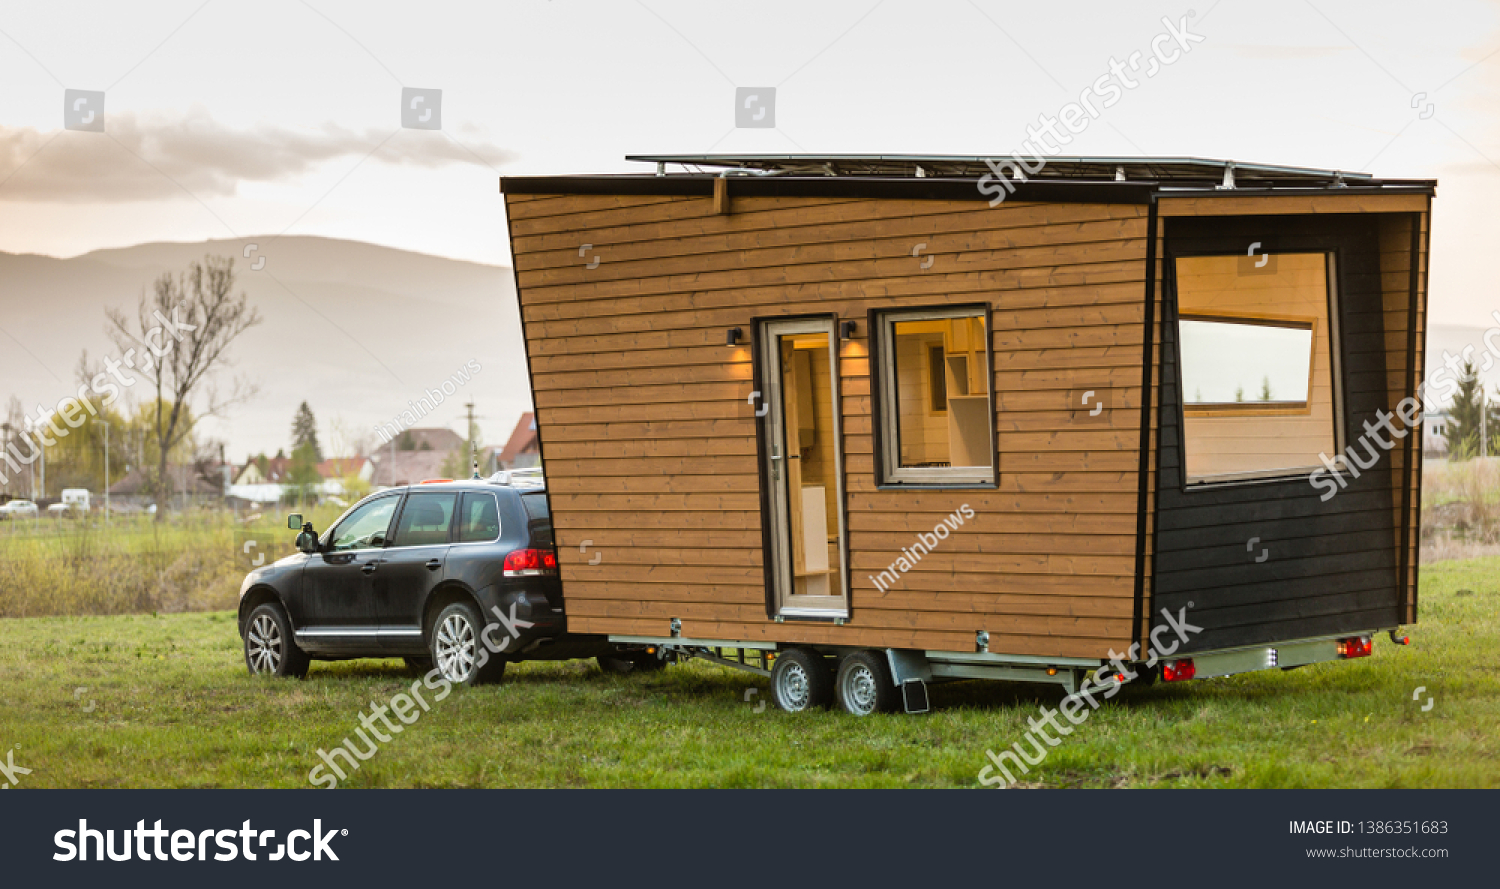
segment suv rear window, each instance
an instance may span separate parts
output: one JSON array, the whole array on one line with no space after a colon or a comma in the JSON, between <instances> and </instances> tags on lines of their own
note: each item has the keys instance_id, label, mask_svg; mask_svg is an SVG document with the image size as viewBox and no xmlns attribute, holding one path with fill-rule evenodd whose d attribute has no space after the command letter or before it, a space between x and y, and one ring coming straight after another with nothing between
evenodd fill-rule
<instances>
[{"instance_id":1,"label":"suv rear window","mask_svg":"<svg viewBox=\"0 0 1500 889\"><path fill-rule=\"evenodd\" d=\"M537 545L550 546L554 545L554 539L550 516L550 510L545 493L522 494L521 500L530 518L530 532L533 544Z\"/></svg>"}]
</instances>

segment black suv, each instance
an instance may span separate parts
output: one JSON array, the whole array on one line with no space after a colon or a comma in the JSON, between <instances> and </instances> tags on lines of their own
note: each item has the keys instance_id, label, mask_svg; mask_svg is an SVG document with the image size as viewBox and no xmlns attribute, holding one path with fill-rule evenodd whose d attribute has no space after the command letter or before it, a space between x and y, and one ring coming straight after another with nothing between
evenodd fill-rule
<instances>
[{"instance_id":1,"label":"black suv","mask_svg":"<svg viewBox=\"0 0 1500 889\"><path fill-rule=\"evenodd\" d=\"M657 667L654 653L614 646L601 636L567 636L561 585L545 488L541 480L502 472L489 480L441 481L379 491L355 504L319 537L300 515L289 516L289 528L300 528L296 554L248 574L241 587L238 623L250 672L302 677L312 661L402 656L413 669L437 670L448 682L470 684L499 681L508 661L598 657L603 669L620 672Z\"/></svg>"}]
</instances>

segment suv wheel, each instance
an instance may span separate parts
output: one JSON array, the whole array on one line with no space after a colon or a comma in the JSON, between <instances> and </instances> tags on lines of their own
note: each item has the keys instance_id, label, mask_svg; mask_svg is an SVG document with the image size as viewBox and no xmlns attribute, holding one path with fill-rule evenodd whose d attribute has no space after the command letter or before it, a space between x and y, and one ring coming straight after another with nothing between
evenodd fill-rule
<instances>
[{"instance_id":1,"label":"suv wheel","mask_svg":"<svg viewBox=\"0 0 1500 889\"><path fill-rule=\"evenodd\" d=\"M481 637L484 628L475 609L469 604L460 602L449 605L440 612L432 628L429 646L433 661L443 678L455 684L474 685L498 682L502 678L506 662L488 650Z\"/></svg>"},{"instance_id":2,"label":"suv wheel","mask_svg":"<svg viewBox=\"0 0 1500 889\"><path fill-rule=\"evenodd\" d=\"M292 634L290 624L282 608L278 604L266 603L254 609L247 620L243 640L246 665L252 675L271 675L285 677L302 678L307 674L311 659L297 646Z\"/></svg>"}]
</instances>

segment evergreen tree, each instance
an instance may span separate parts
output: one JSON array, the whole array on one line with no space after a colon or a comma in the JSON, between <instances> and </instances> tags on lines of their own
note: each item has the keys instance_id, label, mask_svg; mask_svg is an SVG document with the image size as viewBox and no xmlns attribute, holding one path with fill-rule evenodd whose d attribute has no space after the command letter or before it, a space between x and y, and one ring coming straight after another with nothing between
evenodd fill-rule
<instances>
[{"instance_id":1,"label":"evergreen tree","mask_svg":"<svg viewBox=\"0 0 1500 889\"><path fill-rule=\"evenodd\" d=\"M294 458L298 450L310 445L311 451L315 458L314 463L320 462L324 459L317 439L316 420L308 404L305 400L299 407L294 417L292 428L292 441Z\"/></svg>"},{"instance_id":2,"label":"evergreen tree","mask_svg":"<svg viewBox=\"0 0 1500 889\"><path fill-rule=\"evenodd\" d=\"M1268 402L1272 401L1272 392L1268 376L1263 378L1263 382L1259 400L1263 402Z\"/></svg>"},{"instance_id":3,"label":"evergreen tree","mask_svg":"<svg viewBox=\"0 0 1500 889\"><path fill-rule=\"evenodd\" d=\"M310 493L310 489L323 481L317 467L320 460L315 451L315 441L301 445L293 450L287 473L287 483L297 489L299 499Z\"/></svg>"},{"instance_id":4,"label":"evergreen tree","mask_svg":"<svg viewBox=\"0 0 1500 889\"><path fill-rule=\"evenodd\" d=\"M1458 378L1458 388L1449 411L1449 419L1445 432L1450 454L1456 459L1480 455L1481 415L1481 402L1485 403L1487 429L1489 440L1488 454L1493 456L1497 454L1496 443L1500 436L1500 404L1489 401L1472 361L1466 361Z\"/></svg>"}]
</instances>

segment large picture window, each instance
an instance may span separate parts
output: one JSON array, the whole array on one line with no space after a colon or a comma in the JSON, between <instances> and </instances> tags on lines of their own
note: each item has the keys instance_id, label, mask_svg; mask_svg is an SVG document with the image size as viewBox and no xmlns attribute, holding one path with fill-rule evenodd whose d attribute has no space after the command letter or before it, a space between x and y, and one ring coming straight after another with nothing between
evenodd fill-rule
<instances>
[{"instance_id":1,"label":"large picture window","mask_svg":"<svg viewBox=\"0 0 1500 889\"><path fill-rule=\"evenodd\" d=\"M1321 454L1338 454L1337 352L1330 344L1337 342L1330 254L1281 254L1270 270L1248 272L1240 256L1177 257L1178 337L1186 481L1190 484L1299 475L1322 466Z\"/></svg>"},{"instance_id":2,"label":"large picture window","mask_svg":"<svg viewBox=\"0 0 1500 889\"><path fill-rule=\"evenodd\" d=\"M880 397L877 413L881 442L881 481L886 484L937 485L994 484L996 447L987 315L982 306L880 314L876 328L878 366L871 371L878 376Z\"/></svg>"}]
</instances>

